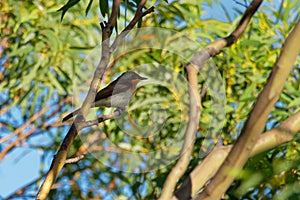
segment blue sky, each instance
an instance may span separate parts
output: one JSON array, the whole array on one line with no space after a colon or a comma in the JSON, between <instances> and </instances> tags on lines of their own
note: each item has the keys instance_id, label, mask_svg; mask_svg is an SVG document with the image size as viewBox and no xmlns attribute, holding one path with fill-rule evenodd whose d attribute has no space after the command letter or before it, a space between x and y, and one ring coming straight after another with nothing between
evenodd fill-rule
<instances>
[{"instance_id":1,"label":"blue sky","mask_svg":"<svg viewBox=\"0 0 300 200\"><path fill-rule=\"evenodd\" d=\"M7 156L5 158L0 164L0 174L1 178L0 185L0 193L1 197L5 197L13 192L18 188L22 187L25 184L37 178L39 174L40 161L40 157L39 153L35 150L26 148L17 148Z\"/></svg>"}]
</instances>

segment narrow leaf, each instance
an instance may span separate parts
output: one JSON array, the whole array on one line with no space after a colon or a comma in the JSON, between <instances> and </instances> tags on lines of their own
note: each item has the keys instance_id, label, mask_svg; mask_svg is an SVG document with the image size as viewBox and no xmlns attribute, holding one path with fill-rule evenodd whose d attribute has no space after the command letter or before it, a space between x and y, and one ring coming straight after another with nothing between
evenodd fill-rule
<instances>
[{"instance_id":1,"label":"narrow leaf","mask_svg":"<svg viewBox=\"0 0 300 200\"><path fill-rule=\"evenodd\" d=\"M64 16L68 9L72 7L77 4L80 0L70 0L66 3L68 4L66 4L58 10L56 11L62 11L61 21L62 21Z\"/></svg>"},{"instance_id":2,"label":"narrow leaf","mask_svg":"<svg viewBox=\"0 0 300 200\"><path fill-rule=\"evenodd\" d=\"M93 0L90 0L88 5L86 9L86 15L87 15L93 2Z\"/></svg>"},{"instance_id":3,"label":"narrow leaf","mask_svg":"<svg viewBox=\"0 0 300 200\"><path fill-rule=\"evenodd\" d=\"M289 103L288 108L290 108L294 106L299 106L300 104L300 98L297 98L295 99Z\"/></svg>"},{"instance_id":4,"label":"narrow leaf","mask_svg":"<svg viewBox=\"0 0 300 200\"><path fill-rule=\"evenodd\" d=\"M101 13L104 18L105 16L106 12L109 18L109 7L108 0L99 0L99 4Z\"/></svg>"}]
</instances>

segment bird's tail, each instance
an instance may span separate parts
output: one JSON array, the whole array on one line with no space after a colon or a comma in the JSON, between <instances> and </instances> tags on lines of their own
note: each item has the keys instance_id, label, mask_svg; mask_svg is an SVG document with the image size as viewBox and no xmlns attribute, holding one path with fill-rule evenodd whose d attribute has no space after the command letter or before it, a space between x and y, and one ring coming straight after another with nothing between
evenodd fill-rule
<instances>
[{"instance_id":1,"label":"bird's tail","mask_svg":"<svg viewBox=\"0 0 300 200\"><path fill-rule=\"evenodd\" d=\"M77 115L80 109L78 109L74 111L69 114L62 119L62 122L64 122L76 115Z\"/></svg>"}]
</instances>

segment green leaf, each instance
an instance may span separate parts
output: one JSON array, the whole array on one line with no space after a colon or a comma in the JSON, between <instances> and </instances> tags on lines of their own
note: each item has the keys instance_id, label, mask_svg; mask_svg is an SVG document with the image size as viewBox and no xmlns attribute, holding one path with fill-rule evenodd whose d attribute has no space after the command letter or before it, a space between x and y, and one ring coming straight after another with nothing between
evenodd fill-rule
<instances>
[{"instance_id":1,"label":"green leaf","mask_svg":"<svg viewBox=\"0 0 300 200\"><path fill-rule=\"evenodd\" d=\"M23 112L24 114L26 106L23 104L27 104L27 99L26 99L31 92L31 91L33 88L34 87L30 87L28 91L23 94L23 97L22 95L19 101L14 103L13 106L20 105L21 105L21 108L24 108Z\"/></svg>"},{"instance_id":2,"label":"green leaf","mask_svg":"<svg viewBox=\"0 0 300 200\"><path fill-rule=\"evenodd\" d=\"M227 113L234 112L234 108L228 105L226 105L225 108L225 112Z\"/></svg>"},{"instance_id":3,"label":"green leaf","mask_svg":"<svg viewBox=\"0 0 300 200\"><path fill-rule=\"evenodd\" d=\"M261 42L257 40L251 39L247 40L245 40L241 42L241 45L250 46L257 46L261 45Z\"/></svg>"},{"instance_id":4,"label":"green leaf","mask_svg":"<svg viewBox=\"0 0 300 200\"><path fill-rule=\"evenodd\" d=\"M51 47L52 51L57 52L59 49L59 43L60 43L58 38L57 37L57 36L52 30L49 29L43 30L39 33L45 36L46 38L46 43Z\"/></svg>"},{"instance_id":5,"label":"green leaf","mask_svg":"<svg viewBox=\"0 0 300 200\"><path fill-rule=\"evenodd\" d=\"M24 95L24 99L22 96L22 100L19 105L21 106L22 112L23 115L29 117L27 116L32 116L31 109L36 103L37 102L33 99L35 98L39 95L37 94L36 93L38 84L31 84L30 87L29 92Z\"/></svg>"},{"instance_id":6,"label":"green leaf","mask_svg":"<svg viewBox=\"0 0 300 200\"><path fill-rule=\"evenodd\" d=\"M142 24L142 19L143 18L139 19L137 26L139 28L141 28Z\"/></svg>"},{"instance_id":7,"label":"green leaf","mask_svg":"<svg viewBox=\"0 0 300 200\"><path fill-rule=\"evenodd\" d=\"M70 0L66 3L68 4L66 4L58 10L56 11L62 11L61 20L62 21L64 16L68 9L72 7L77 4L80 0Z\"/></svg>"},{"instance_id":8,"label":"green leaf","mask_svg":"<svg viewBox=\"0 0 300 200\"><path fill-rule=\"evenodd\" d=\"M22 88L28 90L26 89L30 87L31 83L35 78L37 76L37 72L41 65L42 61L43 60L39 60L31 69L29 73L29 74L23 76L22 79L21 83L18 85L17 89L21 89Z\"/></svg>"},{"instance_id":9,"label":"green leaf","mask_svg":"<svg viewBox=\"0 0 300 200\"><path fill-rule=\"evenodd\" d=\"M39 52L43 50L46 46L46 44L44 42L40 41L36 43L34 47L34 51L37 52Z\"/></svg>"},{"instance_id":10,"label":"green leaf","mask_svg":"<svg viewBox=\"0 0 300 200\"><path fill-rule=\"evenodd\" d=\"M48 74L50 83L56 88L59 94L65 94L65 92L64 88L58 80L57 78L53 73L49 72Z\"/></svg>"},{"instance_id":11,"label":"green leaf","mask_svg":"<svg viewBox=\"0 0 300 200\"><path fill-rule=\"evenodd\" d=\"M289 103L288 108L290 108L294 106L299 106L300 104L300 98L297 98L295 99Z\"/></svg>"},{"instance_id":12,"label":"green leaf","mask_svg":"<svg viewBox=\"0 0 300 200\"><path fill-rule=\"evenodd\" d=\"M31 46L23 46L21 47L16 49L12 51L9 55L11 57L16 56L20 56L28 54L32 51L33 51L33 47Z\"/></svg>"},{"instance_id":13,"label":"green leaf","mask_svg":"<svg viewBox=\"0 0 300 200\"><path fill-rule=\"evenodd\" d=\"M93 0L90 0L88 5L86 9L86 15L87 15L93 2Z\"/></svg>"},{"instance_id":14,"label":"green leaf","mask_svg":"<svg viewBox=\"0 0 300 200\"><path fill-rule=\"evenodd\" d=\"M229 7L224 6L222 2L220 5L225 13L226 19L227 17L228 22L232 22L231 17L230 18L231 14L227 11L229 10L227 8Z\"/></svg>"},{"instance_id":15,"label":"green leaf","mask_svg":"<svg viewBox=\"0 0 300 200\"><path fill-rule=\"evenodd\" d=\"M169 100L167 98L163 97L150 97L146 99L143 99L145 100L135 102L130 108L129 111L137 109L137 108L152 104L157 103L164 102L168 102Z\"/></svg>"},{"instance_id":16,"label":"green leaf","mask_svg":"<svg viewBox=\"0 0 300 200\"><path fill-rule=\"evenodd\" d=\"M33 115L36 108L38 109L38 107L36 107L41 105L38 103L38 99L41 97L42 93L42 92L41 88L38 88L38 86L39 84L35 82L34 87L34 93L33 97L31 101L32 103L31 102L30 107L26 110L29 110L29 115L31 116Z\"/></svg>"},{"instance_id":17,"label":"green leaf","mask_svg":"<svg viewBox=\"0 0 300 200\"><path fill-rule=\"evenodd\" d=\"M289 94L299 96L300 95L300 91L296 89L293 85L287 82L285 85L285 87L287 90Z\"/></svg>"},{"instance_id":18,"label":"green leaf","mask_svg":"<svg viewBox=\"0 0 300 200\"><path fill-rule=\"evenodd\" d=\"M99 4L101 13L104 18L106 14L107 14L109 18L109 7L108 0L99 0Z\"/></svg>"},{"instance_id":19,"label":"green leaf","mask_svg":"<svg viewBox=\"0 0 300 200\"><path fill-rule=\"evenodd\" d=\"M254 90L256 86L256 83L252 83L244 92L240 99L240 101L244 101L251 98L252 100L253 96L251 94Z\"/></svg>"},{"instance_id":20,"label":"green leaf","mask_svg":"<svg viewBox=\"0 0 300 200\"><path fill-rule=\"evenodd\" d=\"M285 101L289 103L292 101L292 97L289 95L285 93L281 93L280 98Z\"/></svg>"}]
</instances>

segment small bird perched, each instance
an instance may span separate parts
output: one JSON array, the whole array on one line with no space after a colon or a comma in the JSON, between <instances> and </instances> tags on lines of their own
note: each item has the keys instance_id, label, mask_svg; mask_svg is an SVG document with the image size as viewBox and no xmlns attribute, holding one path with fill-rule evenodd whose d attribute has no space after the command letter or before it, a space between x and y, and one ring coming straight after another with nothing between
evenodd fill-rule
<instances>
[{"instance_id":1,"label":"small bird perched","mask_svg":"<svg viewBox=\"0 0 300 200\"><path fill-rule=\"evenodd\" d=\"M98 107L102 106L109 107L114 107L121 110L124 110L127 104L128 105L129 104L136 90L137 83L142 80L146 80L147 78L142 77L136 73L132 71L127 71L120 76L115 80L112 82L107 86L98 92L97 92L94 103L91 107ZM77 109L63 118L62 122L63 122L71 118L78 113L80 109Z\"/></svg>"}]
</instances>

